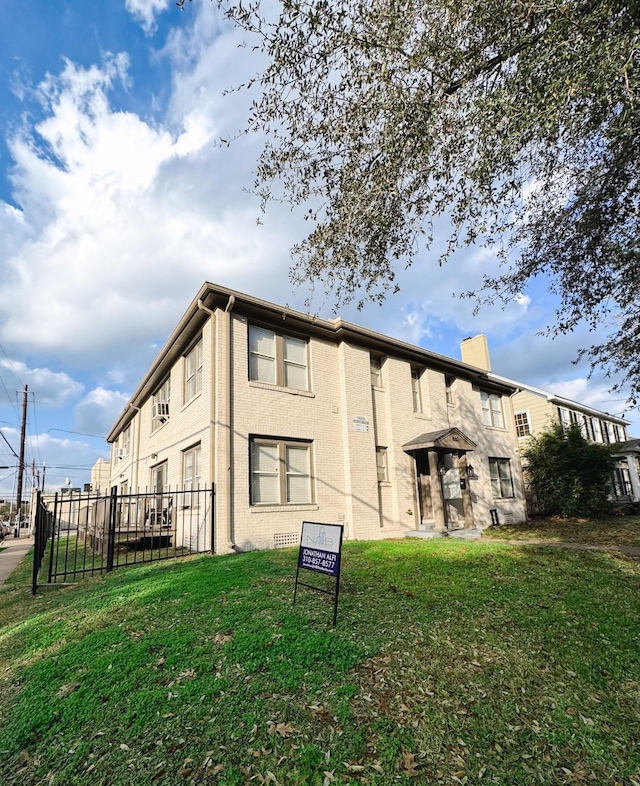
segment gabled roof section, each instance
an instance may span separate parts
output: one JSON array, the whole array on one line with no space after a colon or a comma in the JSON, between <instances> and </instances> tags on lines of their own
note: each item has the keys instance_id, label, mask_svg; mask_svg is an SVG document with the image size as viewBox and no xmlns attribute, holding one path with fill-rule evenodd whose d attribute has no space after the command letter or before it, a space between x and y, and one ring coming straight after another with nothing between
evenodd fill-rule
<instances>
[{"instance_id":1,"label":"gabled roof section","mask_svg":"<svg viewBox=\"0 0 640 786\"><path fill-rule=\"evenodd\" d=\"M136 412L160 386L177 360L185 353L209 317L208 311L232 310L233 314L240 314L250 320L291 330L339 344L343 341L362 346L380 354L401 358L419 366L427 366L437 371L468 380L484 390L502 395L511 395L518 386L479 368L407 343L343 320L339 317L331 320L322 319L315 315L307 314L212 283L205 281L138 386L107 437L108 442L114 442L120 433L133 418Z\"/></svg>"},{"instance_id":2,"label":"gabled roof section","mask_svg":"<svg viewBox=\"0 0 640 786\"><path fill-rule=\"evenodd\" d=\"M424 449L445 449L466 452L474 450L478 445L457 428L454 427L446 429L424 433L418 436L404 445L402 449L406 452L412 452Z\"/></svg>"}]
</instances>

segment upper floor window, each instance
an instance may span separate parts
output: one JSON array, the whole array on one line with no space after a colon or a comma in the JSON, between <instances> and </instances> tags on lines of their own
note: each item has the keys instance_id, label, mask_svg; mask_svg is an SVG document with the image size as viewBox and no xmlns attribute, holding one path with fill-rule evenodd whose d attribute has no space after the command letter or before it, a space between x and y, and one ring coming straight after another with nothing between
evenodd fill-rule
<instances>
[{"instance_id":1,"label":"upper floor window","mask_svg":"<svg viewBox=\"0 0 640 786\"><path fill-rule=\"evenodd\" d=\"M481 392L482 419L484 424L488 426L499 427L504 427L504 422L502 408L502 399L498 395L485 392Z\"/></svg>"},{"instance_id":2,"label":"upper floor window","mask_svg":"<svg viewBox=\"0 0 640 786\"><path fill-rule=\"evenodd\" d=\"M376 447L376 454L377 480L380 482L384 482L388 481L387 454L387 449L384 447Z\"/></svg>"},{"instance_id":3,"label":"upper floor window","mask_svg":"<svg viewBox=\"0 0 640 786\"><path fill-rule=\"evenodd\" d=\"M595 418L591 418L591 425L593 436L594 442L602 443L604 440L602 432L600 419Z\"/></svg>"},{"instance_id":4,"label":"upper floor window","mask_svg":"<svg viewBox=\"0 0 640 786\"><path fill-rule=\"evenodd\" d=\"M515 412L515 419L516 433L518 438L525 437L531 435L531 432L529 420L529 415L527 411Z\"/></svg>"},{"instance_id":5,"label":"upper floor window","mask_svg":"<svg viewBox=\"0 0 640 786\"><path fill-rule=\"evenodd\" d=\"M446 402L449 406L454 404L453 390L453 386L455 379L452 375L445 375L445 392Z\"/></svg>"},{"instance_id":6,"label":"upper floor window","mask_svg":"<svg viewBox=\"0 0 640 786\"><path fill-rule=\"evenodd\" d=\"M558 417L563 429L564 430L568 429L572 421L569 410L562 407L557 407Z\"/></svg>"},{"instance_id":7,"label":"upper floor window","mask_svg":"<svg viewBox=\"0 0 640 786\"><path fill-rule=\"evenodd\" d=\"M489 458L489 463L492 492L494 498L510 498L514 497L513 483L509 459L501 458Z\"/></svg>"},{"instance_id":8,"label":"upper floor window","mask_svg":"<svg viewBox=\"0 0 640 786\"><path fill-rule=\"evenodd\" d=\"M611 425L606 421L602 420L601 423L602 433L604 442L609 443L612 441L611 436Z\"/></svg>"},{"instance_id":9,"label":"upper floor window","mask_svg":"<svg viewBox=\"0 0 640 786\"><path fill-rule=\"evenodd\" d=\"M122 447L125 455L129 455L131 447L131 425L129 424L125 429L122 434Z\"/></svg>"},{"instance_id":10,"label":"upper floor window","mask_svg":"<svg viewBox=\"0 0 640 786\"><path fill-rule=\"evenodd\" d=\"M152 430L155 430L168 420L169 416L170 398L170 378L167 378L160 388L156 392L153 397L152 422Z\"/></svg>"},{"instance_id":11,"label":"upper floor window","mask_svg":"<svg viewBox=\"0 0 640 786\"><path fill-rule=\"evenodd\" d=\"M250 325L249 334L249 379L299 390L307 391L309 386L307 356L308 348L306 340L280 334L270 330Z\"/></svg>"},{"instance_id":12,"label":"upper floor window","mask_svg":"<svg viewBox=\"0 0 640 786\"><path fill-rule=\"evenodd\" d=\"M197 343L184 358L184 401L188 403L195 395L201 391L202 387L203 353L203 343L201 338Z\"/></svg>"},{"instance_id":13,"label":"upper floor window","mask_svg":"<svg viewBox=\"0 0 640 786\"><path fill-rule=\"evenodd\" d=\"M423 413L421 390L421 375L418 369L412 369L411 372L412 394L413 400L413 411L416 413Z\"/></svg>"},{"instance_id":14,"label":"upper floor window","mask_svg":"<svg viewBox=\"0 0 640 786\"><path fill-rule=\"evenodd\" d=\"M382 388L382 362L381 357L371 356L370 360L371 382L371 386L377 388Z\"/></svg>"},{"instance_id":15,"label":"upper floor window","mask_svg":"<svg viewBox=\"0 0 640 786\"><path fill-rule=\"evenodd\" d=\"M250 450L250 496L252 505L278 505L311 503L313 499L311 467L311 443L291 440L254 437L251 441Z\"/></svg>"}]
</instances>

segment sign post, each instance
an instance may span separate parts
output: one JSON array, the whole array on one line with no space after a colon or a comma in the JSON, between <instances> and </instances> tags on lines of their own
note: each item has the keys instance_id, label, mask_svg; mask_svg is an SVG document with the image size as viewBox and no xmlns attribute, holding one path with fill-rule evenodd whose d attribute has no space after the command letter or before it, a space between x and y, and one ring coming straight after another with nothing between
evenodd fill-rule
<instances>
[{"instance_id":1,"label":"sign post","mask_svg":"<svg viewBox=\"0 0 640 786\"><path fill-rule=\"evenodd\" d=\"M334 606L333 625L336 626L339 591L341 552L343 533L343 525L311 522L303 522L296 576L293 604L295 605L298 586L302 586L334 597ZM300 570L306 570L327 575L335 578L335 587L333 592L329 590L306 583L300 580Z\"/></svg>"}]
</instances>

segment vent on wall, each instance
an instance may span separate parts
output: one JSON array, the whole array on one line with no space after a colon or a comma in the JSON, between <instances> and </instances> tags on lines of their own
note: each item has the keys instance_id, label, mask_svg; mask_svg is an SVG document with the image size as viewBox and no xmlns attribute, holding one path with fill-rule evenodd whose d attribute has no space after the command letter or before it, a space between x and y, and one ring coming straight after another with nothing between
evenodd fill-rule
<instances>
[{"instance_id":1,"label":"vent on wall","mask_svg":"<svg viewBox=\"0 0 640 786\"><path fill-rule=\"evenodd\" d=\"M514 524L514 514L512 513L504 513L503 516L503 523L506 525L510 525Z\"/></svg>"},{"instance_id":2,"label":"vent on wall","mask_svg":"<svg viewBox=\"0 0 640 786\"><path fill-rule=\"evenodd\" d=\"M298 545L300 536L298 532L294 532L290 533L274 533L274 548L281 548L296 545Z\"/></svg>"}]
</instances>

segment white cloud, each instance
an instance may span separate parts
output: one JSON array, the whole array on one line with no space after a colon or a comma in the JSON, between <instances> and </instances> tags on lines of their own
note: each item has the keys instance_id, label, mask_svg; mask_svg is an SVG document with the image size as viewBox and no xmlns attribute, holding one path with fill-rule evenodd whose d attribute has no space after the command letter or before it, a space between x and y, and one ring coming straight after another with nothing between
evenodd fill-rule
<instances>
[{"instance_id":1,"label":"white cloud","mask_svg":"<svg viewBox=\"0 0 640 786\"><path fill-rule=\"evenodd\" d=\"M55 372L45 368L39 368L29 369L26 364L20 361L0 359L0 369L4 368L28 385L28 392L32 394L37 405L56 406L62 406L82 394L84 388L82 384L74 380L65 372Z\"/></svg>"},{"instance_id":2,"label":"white cloud","mask_svg":"<svg viewBox=\"0 0 640 786\"><path fill-rule=\"evenodd\" d=\"M118 416L128 402L129 395L116 391L107 390L101 387L97 387L86 395L77 405L75 409L76 421L79 431L106 436Z\"/></svg>"},{"instance_id":3,"label":"white cloud","mask_svg":"<svg viewBox=\"0 0 640 786\"><path fill-rule=\"evenodd\" d=\"M286 275L292 218L284 211L274 211L260 230L256 229L257 201L244 193L254 157L242 143L231 152L214 145L214 121L194 94L191 110L184 106L181 128L175 132L146 122L132 113L114 111L109 105L108 90L126 71L126 57L110 55L102 68L83 69L68 62L59 78L49 77L39 90L50 112L31 134L25 132L12 140L11 149L16 161L13 181L28 236L5 262L5 296L0 303L0 340L21 350L44 351L98 362L119 346L144 345L160 336L165 337L205 278L256 292L268 281L274 294ZM273 272L279 265L282 275Z\"/></svg>"},{"instance_id":4,"label":"white cloud","mask_svg":"<svg viewBox=\"0 0 640 786\"><path fill-rule=\"evenodd\" d=\"M174 5L174 0L125 0L125 6L127 10L140 24L147 35L152 34L156 28L156 16L161 13L167 10L170 5Z\"/></svg>"}]
</instances>

